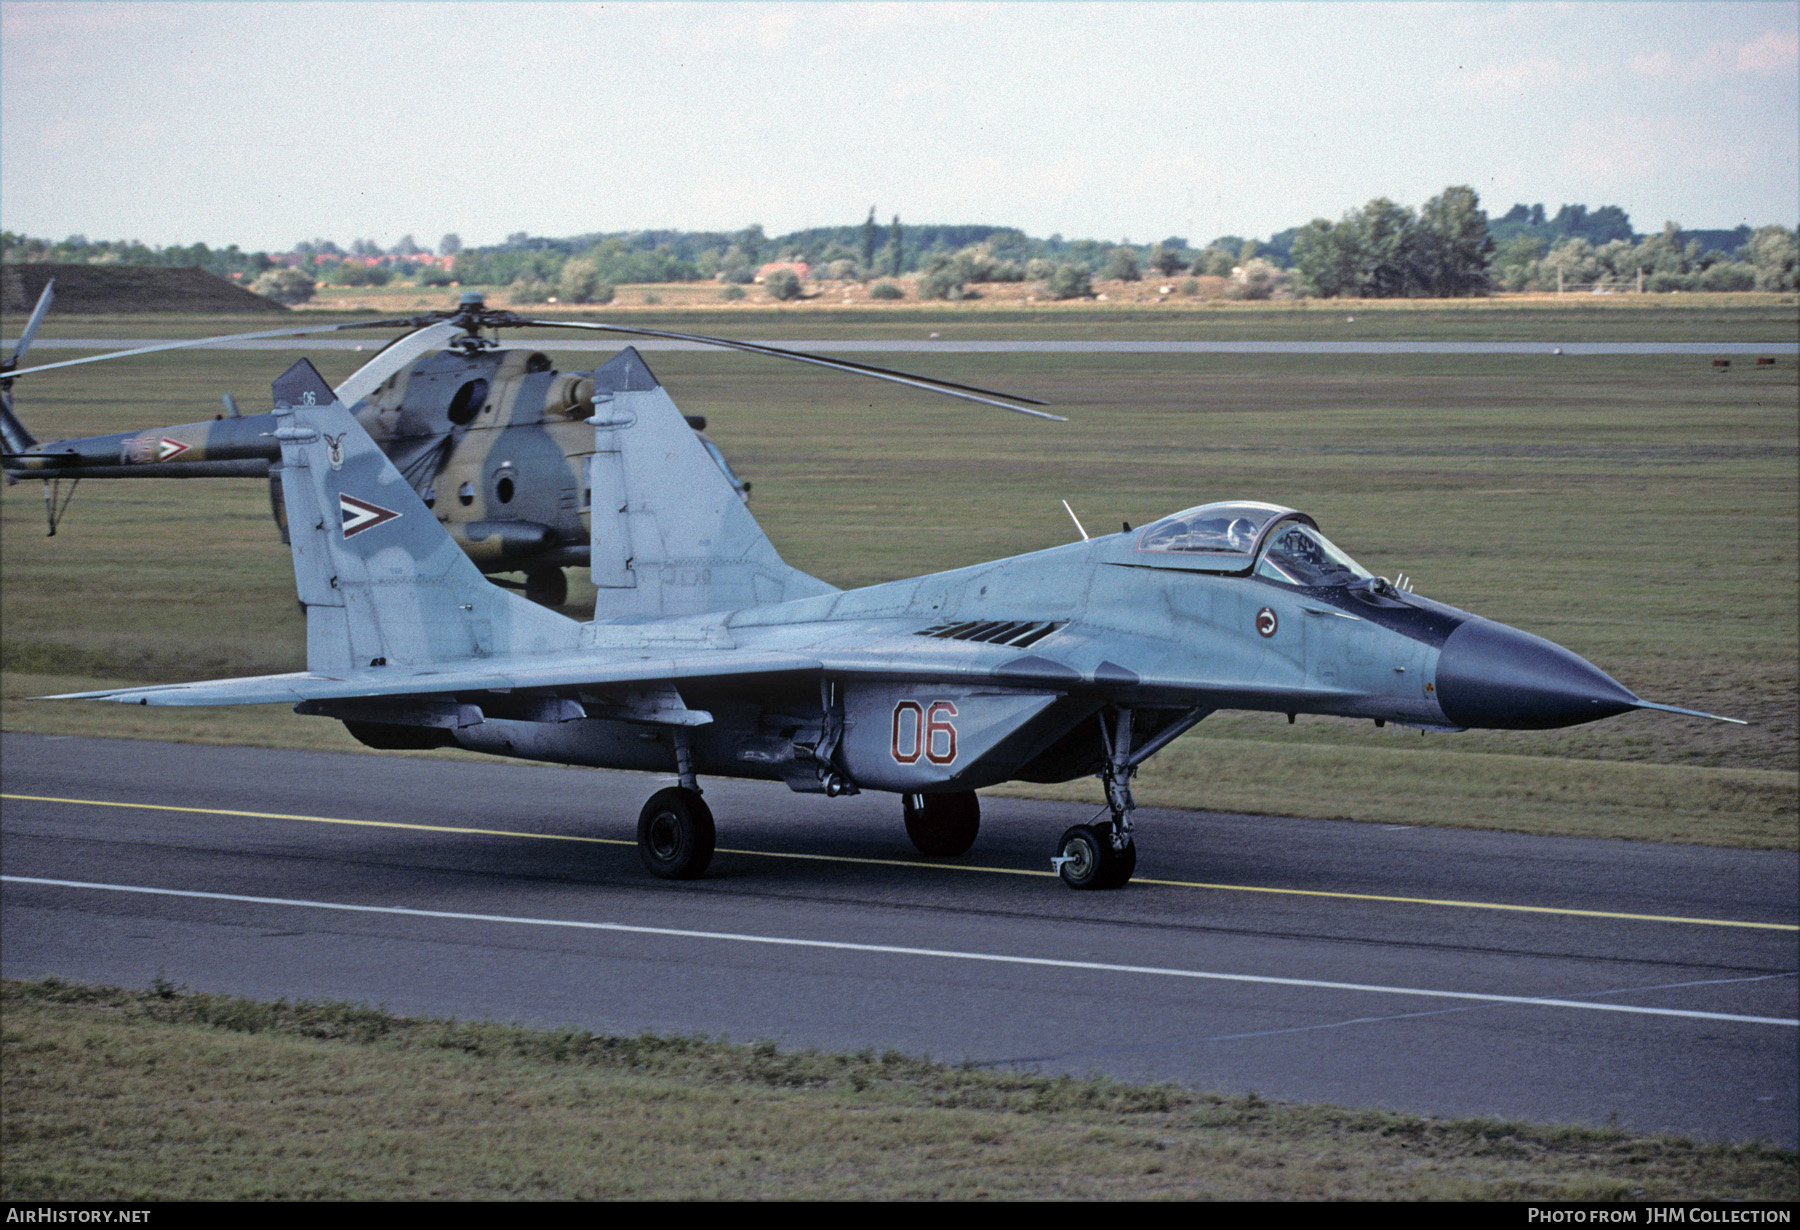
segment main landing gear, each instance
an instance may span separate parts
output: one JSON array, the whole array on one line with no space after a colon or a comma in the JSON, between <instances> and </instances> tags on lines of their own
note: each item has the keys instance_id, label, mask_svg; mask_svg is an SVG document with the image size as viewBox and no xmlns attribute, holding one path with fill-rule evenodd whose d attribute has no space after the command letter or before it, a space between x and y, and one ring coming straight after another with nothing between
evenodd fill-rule
<instances>
[{"instance_id":1,"label":"main landing gear","mask_svg":"<svg viewBox=\"0 0 1800 1230\"><path fill-rule=\"evenodd\" d=\"M715 850L716 832L711 810L703 800L694 770L688 732L678 728L674 737L678 775L682 784L655 792L640 811L637 834L640 857L647 870L662 879L696 879L704 873Z\"/></svg>"},{"instance_id":2,"label":"main landing gear","mask_svg":"<svg viewBox=\"0 0 1800 1230\"><path fill-rule=\"evenodd\" d=\"M678 786L664 789L651 796L640 813L637 838L640 856L646 868L655 876L665 879L694 879L703 874L714 852L716 836L712 813L697 791Z\"/></svg>"},{"instance_id":3,"label":"main landing gear","mask_svg":"<svg viewBox=\"0 0 1800 1230\"><path fill-rule=\"evenodd\" d=\"M972 847L979 830L979 800L973 790L953 793L926 794L910 793L903 796L903 812L907 834L920 853L933 858L959 857Z\"/></svg>"}]
</instances>

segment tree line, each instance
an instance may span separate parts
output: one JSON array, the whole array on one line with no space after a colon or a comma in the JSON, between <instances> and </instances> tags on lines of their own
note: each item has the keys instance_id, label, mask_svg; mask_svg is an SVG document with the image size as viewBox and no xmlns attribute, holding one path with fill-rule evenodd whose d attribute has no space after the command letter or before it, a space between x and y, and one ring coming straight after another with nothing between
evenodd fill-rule
<instances>
[{"instance_id":1,"label":"tree line","mask_svg":"<svg viewBox=\"0 0 1800 1230\"><path fill-rule=\"evenodd\" d=\"M1519 205L1490 219L1473 187L1451 186L1416 209L1379 197L1333 221L1322 217L1259 241L1229 234L1197 246L1176 235L1149 244L1031 236L1011 226L881 223L873 206L860 224L806 229L771 238L759 224L728 232L645 230L550 238L516 231L499 244L469 247L448 233L432 252L407 236L389 249L359 238L346 250L325 239L304 240L287 253L251 253L205 246L152 248L135 241L91 242L78 234L58 243L0 232L3 260L198 266L288 301L304 301L317 285L371 285L402 277L426 284L507 286L515 301L606 302L620 284L714 280L730 295L772 264L806 267L807 277L868 282L877 298L903 294L889 279L913 275L921 298L967 298L981 283L1034 281L1050 299L1088 295L1096 280L1180 279L1180 290L1195 294L1201 278L1221 278L1231 297L1448 297L1569 288L1672 290L1795 290L1800 239L1795 230L1778 225L1725 231L1687 231L1670 222L1660 232L1639 236L1621 207ZM778 299L804 293L792 270L764 285Z\"/></svg>"}]
</instances>

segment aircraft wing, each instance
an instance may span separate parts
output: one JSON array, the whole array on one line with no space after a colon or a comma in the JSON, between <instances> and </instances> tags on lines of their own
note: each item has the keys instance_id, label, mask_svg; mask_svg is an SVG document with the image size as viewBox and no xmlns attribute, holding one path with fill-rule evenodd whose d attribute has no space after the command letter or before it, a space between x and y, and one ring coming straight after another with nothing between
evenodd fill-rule
<instances>
[{"instance_id":1,"label":"aircraft wing","mask_svg":"<svg viewBox=\"0 0 1800 1230\"><path fill-rule=\"evenodd\" d=\"M420 668L366 668L335 675L301 672L54 695L36 699L93 699L144 705L193 706L289 703L312 700L418 696L460 692L573 688L817 671L824 665L817 657L741 650L675 648L650 648L640 653L588 651L511 660L495 659Z\"/></svg>"},{"instance_id":2,"label":"aircraft wing","mask_svg":"<svg viewBox=\"0 0 1800 1230\"><path fill-rule=\"evenodd\" d=\"M40 697L45 700L86 699L159 706L217 706L331 700L419 697L478 692L567 692L625 684L689 683L777 674L826 674L841 678L930 680L1036 691L1128 690L1147 698L1167 695L1171 703L1193 704L1197 699L1215 708L1278 709L1289 703L1317 703L1349 695L1341 690L1228 680L1209 685L1205 679L1142 676L1105 661L1082 668L1033 654L1020 655L985 645L934 644L904 648L814 647L798 650L712 647L653 642L633 648L593 647L527 657L500 657L406 667L373 667L333 673L303 672L122 688Z\"/></svg>"}]
</instances>

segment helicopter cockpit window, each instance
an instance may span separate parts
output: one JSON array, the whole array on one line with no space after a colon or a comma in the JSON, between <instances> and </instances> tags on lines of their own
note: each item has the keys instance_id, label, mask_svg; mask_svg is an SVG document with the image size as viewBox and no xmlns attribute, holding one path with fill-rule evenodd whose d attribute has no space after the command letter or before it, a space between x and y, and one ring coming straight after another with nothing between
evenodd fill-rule
<instances>
[{"instance_id":1,"label":"helicopter cockpit window","mask_svg":"<svg viewBox=\"0 0 1800 1230\"><path fill-rule=\"evenodd\" d=\"M1256 569L1256 575L1282 583L1307 587L1345 585L1372 575L1315 529L1299 522L1278 526L1270 540Z\"/></svg>"},{"instance_id":2,"label":"helicopter cockpit window","mask_svg":"<svg viewBox=\"0 0 1800 1230\"><path fill-rule=\"evenodd\" d=\"M1201 506L1172 515L1147 526L1141 533L1137 544L1138 550L1203 553L1247 554L1253 550L1262 529L1269 521L1287 510L1277 506L1252 502L1227 502Z\"/></svg>"}]
</instances>

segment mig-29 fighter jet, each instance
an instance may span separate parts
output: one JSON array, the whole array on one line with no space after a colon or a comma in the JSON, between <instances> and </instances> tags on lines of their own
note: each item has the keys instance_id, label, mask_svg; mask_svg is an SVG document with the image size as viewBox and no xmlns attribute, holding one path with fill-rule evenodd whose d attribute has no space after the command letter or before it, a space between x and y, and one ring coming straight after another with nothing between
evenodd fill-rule
<instances>
[{"instance_id":1,"label":"mig-29 fighter jet","mask_svg":"<svg viewBox=\"0 0 1800 1230\"><path fill-rule=\"evenodd\" d=\"M1134 872L1132 775L1142 762L1217 709L1351 716L1431 729L1563 727L1645 708L1691 713L1641 699L1582 658L1546 640L1421 597L1369 574L1299 511L1253 501L1206 504L1129 531L953 571L843 592L786 564L639 355L629 348L594 375L591 566L598 593L593 621L582 623L490 585L308 361L300 360L272 386L291 548L308 630L307 669L297 673L75 694L146 706L292 702L297 712L339 719L363 743L386 749L455 747L545 762L673 772L680 784L654 793L639 815L638 844L645 867L660 878L696 878L708 867L716 831L698 779L707 775L769 779L832 796L876 789L900 794L907 831L923 854L950 858L969 850L979 827L977 788L1016 779L1047 783L1098 774L1111 819L1067 829L1055 846L1053 865L1074 888L1121 887Z\"/></svg>"}]
</instances>

